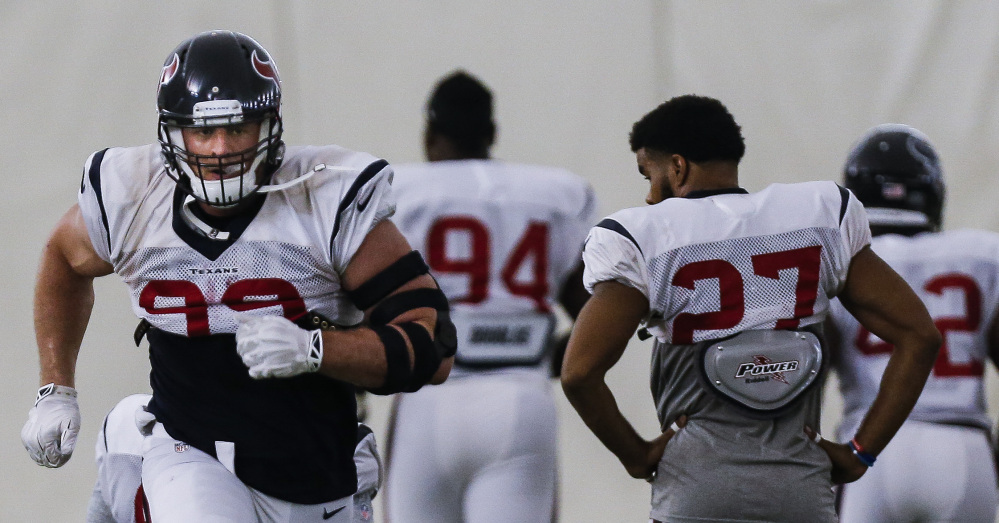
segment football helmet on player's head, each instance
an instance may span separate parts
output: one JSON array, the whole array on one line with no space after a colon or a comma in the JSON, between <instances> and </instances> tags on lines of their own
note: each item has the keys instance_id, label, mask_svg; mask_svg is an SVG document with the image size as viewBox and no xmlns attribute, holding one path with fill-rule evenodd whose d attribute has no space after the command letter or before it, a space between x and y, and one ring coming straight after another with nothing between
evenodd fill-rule
<instances>
[{"instance_id":1,"label":"football helmet on player's head","mask_svg":"<svg viewBox=\"0 0 999 523\"><path fill-rule=\"evenodd\" d=\"M282 160L284 146L281 138L283 129L280 112L281 89L278 71L268 52L249 36L230 31L207 31L184 41L168 55L162 70L158 89L159 137L168 173L185 191L198 200L216 207L234 207L266 182ZM260 122L259 141L250 148L225 154L196 154L188 150L182 134L183 129L227 126Z\"/></svg>"},{"instance_id":2,"label":"football helmet on player's head","mask_svg":"<svg viewBox=\"0 0 999 523\"><path fill-rule=\"evenodd\" d=\"M945 190L939 159L928 138L918 130L902 124L882 124L872 128L865 133L850 152L844 167L845 188L849 188L866 207L872 230L884 229L905 233L940 229Z\"/></svg>"}]
</instances>

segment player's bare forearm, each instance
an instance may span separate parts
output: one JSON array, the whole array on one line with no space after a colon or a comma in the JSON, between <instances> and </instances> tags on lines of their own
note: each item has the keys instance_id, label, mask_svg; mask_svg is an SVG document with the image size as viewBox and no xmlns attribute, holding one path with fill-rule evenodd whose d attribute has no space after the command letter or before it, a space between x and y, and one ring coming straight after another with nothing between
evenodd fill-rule
<instances>
[{"instance_id":1,"label":"player's bare forearm","mask_svg":"<svg viewBox=\"0 0 999 523\"><path fill-rule=\"evenodd\" d=\"M648 306L647 300L639 291L616 282L602 282L595 287L593 296L581 310L568 344L561 376L562 385L568 399L587 425L604 445L620 459L630 474L636 477L646 477L649 473L648 442L641 438L620 412L613 395L604 380L606 373L619 360Z\"/></svg>"},{"instance_id":2,"label":"player's bare forearm","mask_svg":"<svg viewBox=\"0 0 999 523\"><path fill-rule=\"evenodd\" d=\"M379 335L372 329L365 327L350 329L323 332L324 348L323 363L319 370L322 374L366 388L375 388L381 386L386 379L387 365L385 347ZM406 322L413 322L427 329L430 334L434 332L436 313L433 309L422 308L410 311L393 320L388 326L397 330L406 342L411 365L415 358L412 343L405 332L396 325ZM443 382L450 371L452 358L446 358L441 364L431 381Z\"/></svg>"},{"instance_id":3,"label":"player's bare forearm","mask_svg":"<svg viewBox=\"0 0 999 523\"><path fill-rule=\"evenodd\" d=\"M34 324L40 360L40 384L53 383L74 387L75 367L78 354L94 303L93 279L112 272L112 267L97 256L90 244L78 207L74 206L59 222L49 239L43 251L38 272L34 297Z\"/></svg>"},{"instance_id":4,"label":"player's bare forearm","mask_svg":"<svg viewBox=\"0 0 999 523\"><path fill-rule=\"evenodd\" d=\"M93 280L75 277L68 270L64 260L47 248L44 254L35 291L34 306L34 324L40 362L40 384L53 383L74 387L75 365L78 353L94 302Z\"/></svg>"},{"instance_id":5,"label":"player's bare forearm","mask_svg":"<svg viewBox=\"0 0 999 523\"><path fill-rule=\"evenodd\" d=\"M384 342L376 331L367 327L324 333L324 346L331 348L325 353L320 372L365 388L378 388L386 382L389 368ZM346 269L343 276L344 288L352 292L370 281L379 278L399 260L412 252L409 244L391 221L385 220L376 225L369 233ZM384 327L395 329L404 340L411 372L415 369L417 357L412 340L402 326L412 324L424 329L431 338L435 338L438 316L437 310L428 306L418 306L400 312L393 309L392 316ZM421 274L402 284L365 310L366 318L370 319L372 312L378 309L381 304L399 294L426 289L437 289L437 284L429 274ZM432 376L427 377L430 383L443 383L451 369L450 359L446 358L435 370Z\"/></svg>"},{"instance_id":6,"label":"player's bare forearm","mask_svg":"<svg viewBox=\"0 0 999 523\"><path fill-rule=\"evenodd\" d=\"M324 344L326 348L320 373L364 388L376 388L383 385L386 377L387 365L384 346L378 335L369 328L360 328L339 331L323 332ZM443 358L439 367L429 383L434 384L442 383L447 379L453 364L453 357ZM409 347L411 362L413 357L411 343Z\"/></svg>"},{"instance_id":7,"label":"player's bare forearm","mask_svg":"<svg viewBox=\"0 0 999 523\"><path fill-rule=\"evenodd\" d=\"M866 451L875 455L885 447L900 427L915 404L935 361L941 341L941 337L924 305L900 276L867 247L855 256L841 299L844 306L871 332L894 346L888 365L882 379L880 390L855 437Z\"/></svg>"},{"instance_id":8,"label":"player's bare forearm","mask_svg":"<svg viewBox=\"0 0 999 523\"><path fill-rule=\"evenodd\" d=\"M563 389L569 401L585 423L606 448L618 458L632 477L647 477L651 472L645 468L645 454L647 443L624 417L620 411L613 395L602 378L590 377L565 380L563 375Z\"/></svg>"},{"instance_id":9,"label":"player's bare forearm","mask_svg":"<svg viewBox=\"0 0 999 523\"><path fill-rule=\"evenodd\" d=\"M367 328L349 329L323 332L324 351L322 363L319 370L321 374L365 388L378 387L384 379L386 367L383 343L375 332Z\"/></svg>"},{"instance_id":10,"label":"player's bare forearm","mask_svg":"<svg viewBox=\"0 0 999 523\"><path fill-rule=\"evenodd\" d=\"M924 336L896 345L882 378L880 389L856 435L856 439L872 454L880 453L901 426L913 408L921 393L926 380L933 367L940 344L938 332L936 338L931 335Z\"/></svg>"}]
</instances>

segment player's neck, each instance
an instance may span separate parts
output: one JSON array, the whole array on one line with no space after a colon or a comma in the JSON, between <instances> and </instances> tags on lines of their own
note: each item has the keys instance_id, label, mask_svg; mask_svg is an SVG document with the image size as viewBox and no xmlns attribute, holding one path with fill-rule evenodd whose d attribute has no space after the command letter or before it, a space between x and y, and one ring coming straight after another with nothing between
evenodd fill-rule
<instances>
[{"instance_id":1,"label":"player's neck","mask_svg":"<svg viewBox=\"0 0 999 523\"><path fill-rule=\"evenodd\" d=\"M452 149L447 150L438 150L433 153L427 152L427 160L431 162L444 161L469 160L485 160L490 158L488 150L476 152L465 152Z\"/></svg>"},{"instance_id":2,"label":"player's neck","mask_svg":"<svg viewBox=\"0 0 999 523\"><path fill-rule=\"evenodd\" d=\"M690 170L684 184L676 190L676 195L680 197L696 191L710 191L735 188L739 188L738 173L738 164L729 162L707 162L697 164L691 163Z\"/></svg>"},{"instance_id":3,"label":"player's neck","mask_svg":"<svg viewBox=\"0 0 999 523\"><path fill-rule=\"evenodd\" d=\"M453 140L445 136L438 133L432 133L427 135L425 143L425 154L426 158L429 162L463 160L482 160L489 159L490 155L489 147L484 141L481 147L475 147L470 149L461 147Z\"/></svg>"},{"instance_id":4,"label":"player's neck","mask_svg":"<svg viewBox=\"0 0 999 523\"><path fill-rule=\"evenodd\" d=\"M199 209L205 214L212 217L227 218L243 213L247 209L253 206L257 199L264 195L257 193L245 198L243 202L233 207L221 207L213 206L198 200Z\"/></svg>"}]
</instances>

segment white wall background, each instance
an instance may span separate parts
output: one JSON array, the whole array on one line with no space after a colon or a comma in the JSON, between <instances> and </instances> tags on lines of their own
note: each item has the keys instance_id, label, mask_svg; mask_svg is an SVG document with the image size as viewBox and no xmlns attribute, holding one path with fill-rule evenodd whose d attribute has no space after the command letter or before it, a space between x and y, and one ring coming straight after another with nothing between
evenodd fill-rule
<instances>
[{"instance_id":1,"label":"white wall background","mask_svg":"<svg viewBox=\"0 0 999 523\"><path fill-rule=\"evenodd\" d=\"M0 386L0 522L81 522L94 477L93 446L103 413L125 394L148 390L146 354L129 341L134 323L124 286L112 277L97 284L98 303L80 357L77 382L84 422L76 456L60 470L40 469L24 453L18 435L38 383L31 314L33 280L40 251L55 220L73 204L83 163L90 152L109 146L139 145L155 140L155 88L164 56L181 40L201 30L224 28L248 32L272 52L283 76L287 141L291 143L333 143L370 152L396 163L420 160L421 111L427 92L438 77L458 66L470 70L493 87L500 130L497 158L565 166L590 179L601 199L601 214L642 203L646 191L626 142L631 123L668 97L691 92L721 98L742 125L748 148L741 172L743 185L753 191L775 181L838 179L843 158L854 140L871 125L891 121L913 124L931 136L942 158L949 191L945 226L999 229L999 176L999 4L983 0L939 1L790 0L754 1L577 0L573 2L449 0L415 2L274 0L22 2L2 0L0 6L0 193L0 271L3 275ZM632 479L588 431L560 395L563 522L647 521L648 484ZM646 436L654 435L657 425L647 384L648 346L635 342L609 378L626 414ZM382 436L387 403L375 400L373 425ZM825 431L831 435L839 403L831 399Z\"/></svg>"}]
</instances>

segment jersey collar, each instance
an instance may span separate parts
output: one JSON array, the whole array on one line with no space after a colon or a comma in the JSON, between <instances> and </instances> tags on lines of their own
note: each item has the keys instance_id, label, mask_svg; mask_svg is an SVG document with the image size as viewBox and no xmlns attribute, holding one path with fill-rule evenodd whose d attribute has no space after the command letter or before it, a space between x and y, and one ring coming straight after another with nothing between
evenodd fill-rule
<instances>
[{"instance_id":1,"label":"jersey collar","mask_svg":"<svg viewBox=\"0 0 999 523\"><path fill-rule=\"evenodd\" d=\"M192 210L199 219L218 229L229 233L228 240L209 239L200 232L194 230L183 220L181 207L187 194L177 186L174 193L173 206L172 227L175 232L185 243L208 259L213 261L217 259L235 242L251 223L261 209L266 198L262 197L253 202L244 212L231 217L221 217L211 216L205 213L196 205L192 206Z\"/></svg>"},{"instance_id":2,"label":"jersey collar","mask_svg":"<svg viewBox=\"0 0 999 523\"><path fill-rule=\"evenodd\" d=\"M729 188L704 190L694 190L683 197L687 199L695 199L713 196L723 194L749 194L748 191L740 187L733 187Z\"/></svg>"}]
</instances>

